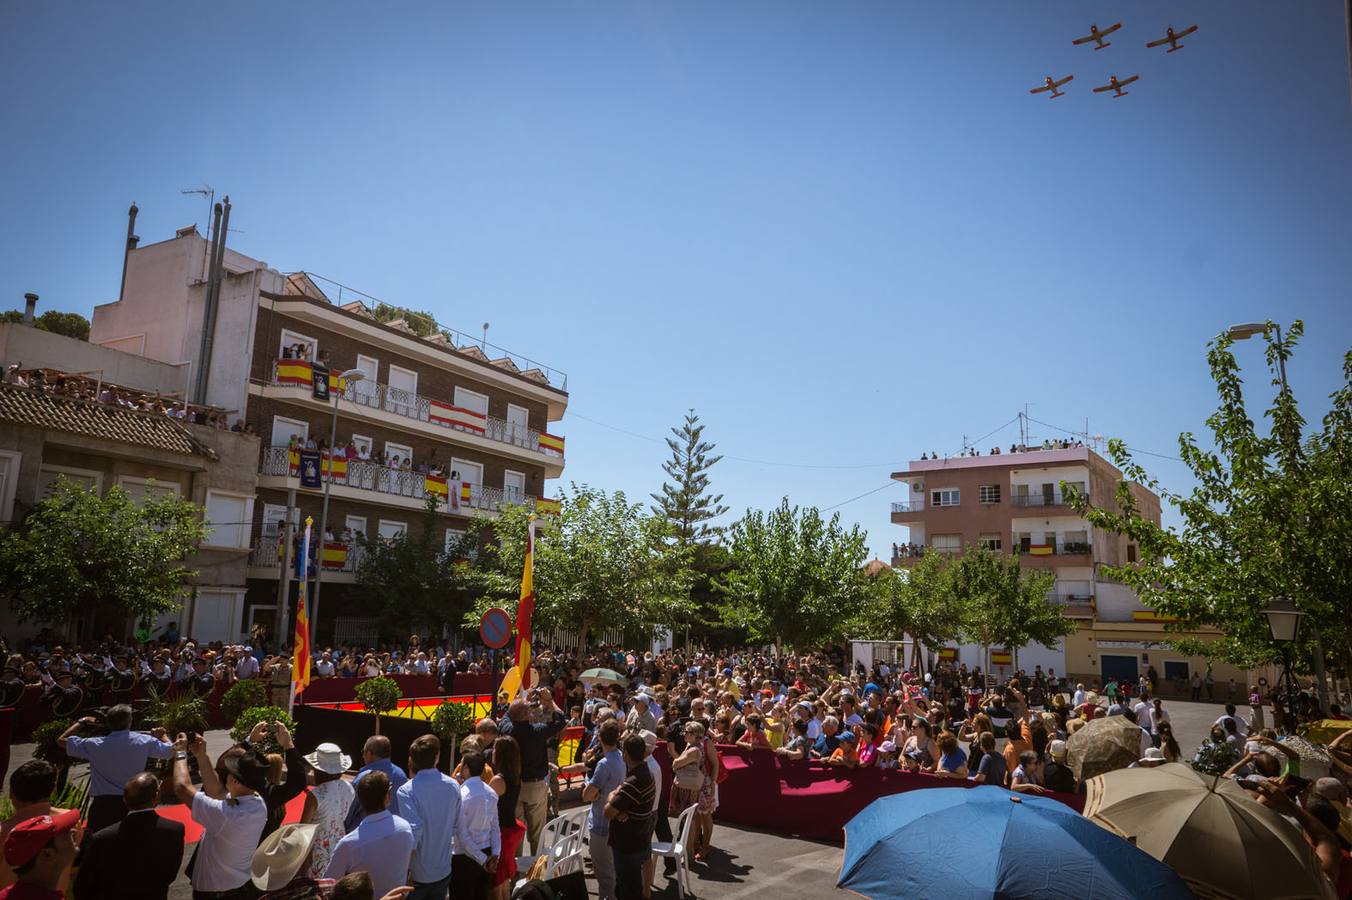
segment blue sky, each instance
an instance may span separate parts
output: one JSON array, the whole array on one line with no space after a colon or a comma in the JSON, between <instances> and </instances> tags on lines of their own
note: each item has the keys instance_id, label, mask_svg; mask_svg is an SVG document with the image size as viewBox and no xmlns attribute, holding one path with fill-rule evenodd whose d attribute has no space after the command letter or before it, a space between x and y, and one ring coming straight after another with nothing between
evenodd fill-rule
<instances>
[{"instance_id":1,"label":"blue sky","mask_svg":"<svg viewBox=\"0 0 1352 900\"><path fill-rule=\"evenodd\" d=\"M888 483L888 473L924 451L950 452L1008 420L1027 402L1035 418L1172 454L1178 431L1199 429L1215 402L1202 354L1206 340L1232 321L1305 318L1309 333L1289 373L1312 418L1321 413L1352 335L1348 214L1352 207L1352 119L1341 3L853 3L191 3L81 4L15 0L0 5L0 308L38 291L45 307L85 311L116 296L127 203L138 201L143 242L205 218L205 202L178 193L206 182L233 198L231 246L284 270L309 269L472 332L490 321L490 340L570 373L567 477L643 497L659 485L665 448L656 440L692 406L727 457L713 473L733 512L790 498L825 508ZM862 523L879 555L903 534L887 516L903 488L893 485L839 508L845 521ZM1143 48L1169 24L1201 26L1178 54ZM1070 46L1070 39L1120 19L1126 23L1103 52ZM1088 93L1111 73L1142 76L1124 100ZM1076 74L1061 100L1027 94L1046 74ZM1181 464L1150 458L1166 485L1187 486ZM1258 345L1240 346L1255 385L1265 384ZM1012 428L981 443L1011 442Z\"/></svg>"}]
</instances>

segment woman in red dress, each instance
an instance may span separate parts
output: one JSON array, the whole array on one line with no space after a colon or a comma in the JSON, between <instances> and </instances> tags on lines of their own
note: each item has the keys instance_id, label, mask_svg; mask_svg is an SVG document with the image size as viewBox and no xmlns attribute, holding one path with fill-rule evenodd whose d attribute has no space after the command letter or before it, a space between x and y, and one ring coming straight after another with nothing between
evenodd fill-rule
<instances>
[{"instance_id":1,"label":"woman in red dress","mask_svg":"<svg viewBox=\"0 0 1352 900\"><path fill-rule=\"evenodd\" d=\"M517 858L526 833L525 825L514 816L521 788L519 745L512 736L500 736L493 742L492 755L494 774L489 785L499 794L498 813L501 841L498 868L491 882L490 897L494 900L505 900L509 898L517 871Z\"/></svg>"}]
</instances>

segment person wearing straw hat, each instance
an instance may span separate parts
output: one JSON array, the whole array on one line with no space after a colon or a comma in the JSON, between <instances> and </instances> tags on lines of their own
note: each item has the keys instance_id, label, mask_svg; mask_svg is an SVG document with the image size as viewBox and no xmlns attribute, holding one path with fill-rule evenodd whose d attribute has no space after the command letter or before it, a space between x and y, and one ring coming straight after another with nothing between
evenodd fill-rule
<instances>
[{"instance_id":1,"label":"person wearing straw hat","mask_svg":"<svg viewBox=\"0 0 1352 900\"><path fill-rule=\"evenodd\" d=\"M312 824L293 823L284 825L263 840L253 855L251 863L251 880L254 887L261 892L260 900L304 900L326 897L335 884L335 879L316 879L309 876L308 864L317 827Z\"/></svg>"},{"instance_id":2,"label":"person wearing straw hat","mask_svg":"<svg viewBox=\"0 0 1352 900\"><path fill-rule=\"evenodd\" d=\"M309 877L317 879L321 877L338 843L346 833L345 818L355 798L355 789L342 776L352 766L352 759L335 744L326 742L321 744L304 758L314 773L314 786L307 795L301 817L301 822L316 825L308 871Z\"/></svg>"}]
</instances>

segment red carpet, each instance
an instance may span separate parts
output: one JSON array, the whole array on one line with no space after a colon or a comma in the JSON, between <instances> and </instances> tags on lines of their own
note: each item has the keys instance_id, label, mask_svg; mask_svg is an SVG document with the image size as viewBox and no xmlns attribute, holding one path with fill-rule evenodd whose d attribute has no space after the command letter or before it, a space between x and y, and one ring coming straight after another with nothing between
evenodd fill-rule
<instances>
[{"instance_id":1,"label":"red carpet","mask_svg":"<svg viewBox=\"0 0 1352 900\"><path fill-rule=\"evenodd\" d=\"M199 840L203 829L191 819L191 813L189 807L183 804L161 805L157 809L158 814L164 817L185 824L185 839L187 843L194 843ZM303 810L306 794L302 793L287 804L284 822L289 823L299 822Z\"/></svg>"}]
</instances>

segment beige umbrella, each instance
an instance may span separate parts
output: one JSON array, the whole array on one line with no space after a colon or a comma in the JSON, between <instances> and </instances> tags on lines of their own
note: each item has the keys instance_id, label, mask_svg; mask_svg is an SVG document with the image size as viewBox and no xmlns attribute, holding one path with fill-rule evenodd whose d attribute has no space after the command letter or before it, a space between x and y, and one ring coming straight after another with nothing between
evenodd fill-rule
<instances>
[{"instance_id":1,"label":"beige umbrella","mask_svg":"<svg viewBox=\"0 0 1352 900\"><path fill-rule=\"evenodd\" d=\"M1067 739L1068 762L1078 782L1113 770L1124 768L1137 761L1141 754L1141 729L1123 716L1113 716L1089 721Z\"/></svg>"},{"instance_id":2,"label":"beige umbrella","mask_svg":"<svg viewBox=\"0 0 1352 900\"><path fill-rule=\"evenodd\" d=\"M1134 842L1141 849L1175 869L1200 897L1263 898L1325 897L1331 894L1317 861L1299 829L1271 809L1256 802L1233 780L1202 774L1179 762L1156 767L1116 770L1087 781L1084 816Z\"/></svg>"}]
</instances>

